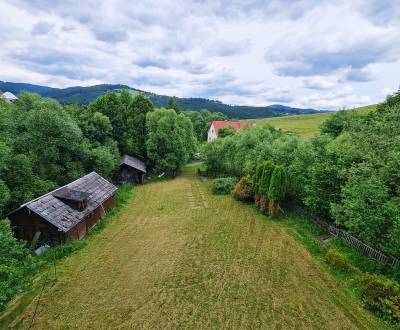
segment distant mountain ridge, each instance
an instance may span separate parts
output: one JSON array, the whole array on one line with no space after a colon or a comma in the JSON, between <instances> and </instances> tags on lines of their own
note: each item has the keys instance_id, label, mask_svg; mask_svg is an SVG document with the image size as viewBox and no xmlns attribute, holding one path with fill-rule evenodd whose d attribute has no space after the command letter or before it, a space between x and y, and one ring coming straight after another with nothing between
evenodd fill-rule
<instances>
[{"instance_id":1,"label":"distant mountain ridge","mask_svg":"<svg viewBox=\"0 0 400 330\"><path fill-rule=\"evenodd\" d=\"M116 84L104 84L86 87L80 87L80 86L64 88L55 88L31 84L0 81L0 91L9 91L16 95L24 91L36 93L44 97L50 97L55 99L62 103L78 103L87 105L99 96L111 91L117 91L126 88L134 92L141 93L149 97L156 107L166 107L171 96L161 95L132 88L126 85ZM261 107L253 106L228 105L219 101L202 98L182 98L176 97L177 104L184 110L189 110L198 111L202 109L206 109L212 112L221 112L230 117L241 119L250 119L272 117L288 115L295 115L325 112L329 110L303 109L290 107L278 104Z\"/></svg>"}]
</instances>

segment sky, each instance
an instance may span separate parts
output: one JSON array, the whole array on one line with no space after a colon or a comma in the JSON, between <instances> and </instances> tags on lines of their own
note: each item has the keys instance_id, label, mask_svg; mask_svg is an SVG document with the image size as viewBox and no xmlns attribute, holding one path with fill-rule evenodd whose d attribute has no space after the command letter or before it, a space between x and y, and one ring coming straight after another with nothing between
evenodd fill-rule
<instances>
[{"instance_id":1,"label":"sky","mask_svg":"<svg viewBox=\"0 0 400 330\"><path fill-rule=\"evenodd\" d=\"M380 102L400 87L400 5L398 0L354 0L350 1L298 0L220 0L153 0L128 1L124 0L80 0L0 0L0 80L38 84L54 87L85 86L103 83L124 84L146 91L178 97L202 97L217 100L230 104L261 106L278 103L290 106L324 109L350 108Z\"/></svg>"}]
</instances>

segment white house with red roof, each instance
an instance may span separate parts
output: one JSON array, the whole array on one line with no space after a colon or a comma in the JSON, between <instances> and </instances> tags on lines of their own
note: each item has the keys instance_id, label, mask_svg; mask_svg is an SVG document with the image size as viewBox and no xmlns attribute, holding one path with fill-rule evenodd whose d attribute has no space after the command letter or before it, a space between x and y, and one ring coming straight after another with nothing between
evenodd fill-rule
<instances>
[{"instance_id":1,"label":"white house with red roof","mask_svg":"<svg viewBox=\"0 0 400 330\"><path fill-rule=\"evenodd\" d=\"M226 121L213 121L208 132L208 142L212 141L218 138L218 132L220 128L229 126L234 128L238 131L246 125L244 123L237 121L228 121L224 120ZM253 128L255 127L255 123L249 123L249 127Z\"/></svg>"}]
</instances>

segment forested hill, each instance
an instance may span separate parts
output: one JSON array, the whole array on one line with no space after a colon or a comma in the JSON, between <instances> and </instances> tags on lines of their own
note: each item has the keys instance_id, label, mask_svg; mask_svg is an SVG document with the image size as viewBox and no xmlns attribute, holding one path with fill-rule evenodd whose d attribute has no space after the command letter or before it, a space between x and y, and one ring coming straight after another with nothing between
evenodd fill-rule
<instances>
[{"instance_id":1,"label":"forested hill","mask_svg":"<svg viewBox=\"0 0 400 330\"><path fill-rule=\"evenodd\" d=\"M105 84L85 87L53 88L44 86L21 83L6 82L0 81L0 91L8 91L17 95L24 91L37 93L45 97L50 97L55 99L62 103L73 103L88 104L94 100L99 96L109 91L116 91L122 89L127 88L134 92L142 93L149 97L156 107L166 107L168 103L170 96L156 94L136 89L125 85L115 84ZM293 108L278 104L261 107L229 105L218 101L201 98L174 98L182 110L189 110L198 111L202 109L206 109L212 112L220 112L230 117L235 118L244 119L273 117L285 115L306 114L321 112L320 110Z\"/></svg>"}]
</instances>

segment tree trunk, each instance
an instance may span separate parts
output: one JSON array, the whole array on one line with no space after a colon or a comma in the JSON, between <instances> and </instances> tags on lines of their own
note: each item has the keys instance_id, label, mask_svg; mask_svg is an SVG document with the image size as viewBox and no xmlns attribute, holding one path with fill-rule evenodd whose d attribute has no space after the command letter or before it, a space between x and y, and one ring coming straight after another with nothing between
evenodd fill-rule
<instances>
[{"instance_id":1,"label":"tree trunk","mask_svg":"<svg viewBox=\"0 0 400 330\"><path fill-rule=\"evenodd\" d=\"M260 208L262 212L267 212L267 211L269 208L269 201L267 197L268 196L262 195L260 199Z\"/></svg>"}]
</instances>

